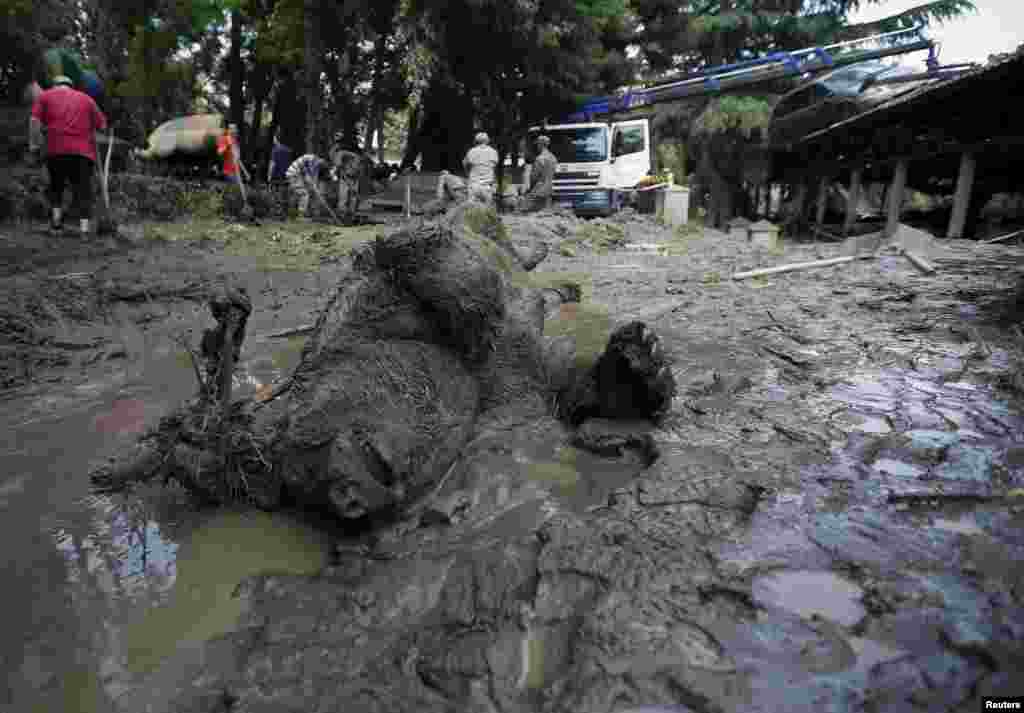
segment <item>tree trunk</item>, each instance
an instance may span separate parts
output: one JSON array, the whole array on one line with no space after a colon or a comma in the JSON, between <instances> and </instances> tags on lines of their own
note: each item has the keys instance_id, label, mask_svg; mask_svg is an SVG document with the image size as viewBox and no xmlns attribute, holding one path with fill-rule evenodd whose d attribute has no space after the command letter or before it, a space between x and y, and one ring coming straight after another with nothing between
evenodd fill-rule
<instances>
[{"instance_id":1,"label":"tree trunk","mask_svg":"<svg viewBox=\"0 0 1024 713\"><path fill-rule=\"evenodd\" d=\"M713 64L719 65L729 63L733 54L729 46L730 42L729 33L724 30L720 30L715 33L714 46L714 60ZM733 12L734 0L721 0L720 5L719 16L724 16Z\"/></svg>"},{"instance_id":2,"label":"tree trunk","mask_svg":"<svg viewBox=\"0 0 1024 713\"><path fill-rule=\"evenodd\" d=\"M323 51L320 27L322 19L321 0L303 0L304 62L302 75L304 100L306 104L305 131L303 153L316 153L320 143L322 104L320 89L320 80L323 68Z\"/></svg>"},{"instance_id":3,"label":"tree trunk","mask_svg":"<svg viewBox=\"0 0 1024 713\"><path fill-rule=\"evenodd\" d=\"M382 164L386 161L384 135L384 109L382 105L377 107L376 118L376 130L378 145L377 157L378 163Z\"/></svg>"},{"instance_id":4,"label":"tree trunk","mask_svg":"<svg viewBox=\"0 0 1024 713\"><path fill-rule=\"evenodd\" d=\"M269 71L265 70L260 73L254 92L254 109L250 143L252 148L253 160L258 151L260 157L259 166L259 176L266 176L273 136L272 131L266 138L262 131L263 126L264 108L268 100L273 84L269 75Z\"/></svg>"},{"instance_id":5,"label":"tree trunk","mask_svg":"<svg viewBox=\"0 0 1024 713\"><path fill-rule=\"evenodd\" d=\"M239 135L239 143L244 155L247 147L247 132L244 121L245 111L243 92L244 68L241 57L242 33L241 11L233 10L230 15L231 19L229 61L229 78L230 123L237 124Z\"/></svg>"},{"instance_id":6,"label":"tree trunk","mask_svg":"<svg viewBox=\"0 0 1024 713\"><path fill-rule=\"evenodd\" d=\"M372 150L374 136L379 132L379 114L381 107L383 65L386 46L386 37L378 32L374 45L374 60L373 75L370 102L366 116L366 139L364 143L364 148L368 154ZM377 156L378 162L383 161L383 145L382 136L378 135L378 147Z\"/></svg>"},{"instance_id":7,"label":"tree trunk","mask_svg":"<svg viewBox=\"0 0 1024 713\"><path fill-rule=\"evenodd\" d=\"M274 128L279 128L283 143L291 149L296 158L303 153L306 129L305 108L305 101L300 95L299 78L294 74L287 74L282 79L275 99L274 120Z\"/></svg>"},{"instance_id":8,"label":"tree trunk","mask_svg":"<svg viewBox=\"0 0 1024 713\"><path fill-rule=\"evenodd\" d=\"M424 98L422 125L419 132L420 149L423 159L422 169L426 171L446 170L459 174L463 172L462 162L465 152L472 140L474 114L471 99L456 88L435 82L428 90Z\"/></svg>"},{"instance_id":9,"label":"tree trunk","mask_svg":"<svg viewBox=\"0 0 1024 713\"><path fill-rule=\"evenodd\" d=\"M406 141L401 164L402 171L414 165L416 159L420 152L419 150L420 118L422 114L421 104L417 103L411 110L407 127Z\"/></svg>"},{"instance_id":10,"label":"tree trunk","mask_svg":"<svg viewBox=\"0 0 1024 713\"><path fill-rule=\"evenodd\" d=\"M354 101L357 89L356 70L359 60L359 52L357 44L354 40L349 45L345 54L346 59L345 72L342 77L346 90L345 94L348 98L345 115L346 119L343 129L347 140L354 146L359 146L359 138L358 125L361 117ZM362 149L367 150L369 146L364 144Z\"/></svg>"}]
</instances>

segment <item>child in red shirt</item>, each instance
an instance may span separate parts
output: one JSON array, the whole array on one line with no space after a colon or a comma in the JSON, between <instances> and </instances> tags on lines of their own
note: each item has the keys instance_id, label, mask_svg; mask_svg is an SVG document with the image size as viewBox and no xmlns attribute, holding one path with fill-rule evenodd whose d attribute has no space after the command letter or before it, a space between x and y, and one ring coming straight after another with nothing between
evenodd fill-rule
<instances>
[{"instance_id":1,"label":"child in red shirt","mask_svg":"<svg viewBox=\"0 0 1024 713\"><path fill-rule=\"evenodd\" d=\"M226 180L233 183L239 183L239 170L248 181L249 175L240 161L237 137L237 125L231 123L217 141L217 151L223 158L223 173Z\"/></svg>"}]
</instances>

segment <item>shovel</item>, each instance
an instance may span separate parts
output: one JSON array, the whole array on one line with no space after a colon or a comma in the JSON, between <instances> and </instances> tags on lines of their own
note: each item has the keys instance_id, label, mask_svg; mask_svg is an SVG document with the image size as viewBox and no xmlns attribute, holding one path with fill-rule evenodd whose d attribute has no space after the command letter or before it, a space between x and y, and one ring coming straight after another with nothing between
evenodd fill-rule
<instances>
[{"instance_id":1,"label":"shovel","mask_svg":"<svg viewBox=\"0 0 1024 713\"><path fill-rule=\"evenodd\" d=\"M323 196L319 188L317 181L313 181L312 186L316 195L321 203L331 216L335 223L340 225L341 222L335 212L330 207Z\"/></svg>"},{"instance_id":2,"label":"shovel","mask_svg":"<svg viewBox=\"0 0 1024 713\"><path fill-rule=\"evenodd\" d=\"M97 221L97 232L100 234L116 234L119 229L112 215L109 191L109 176L111 159L114 140L114 129L111 127L108 134L108 146L104 162L102 167L98 167L100 171L101 185L105 208L105 214Z\"/></svg>"},{"instance_id":3,"label":"shovel","mask_svg":"<svg viewBox=\"0 0 1024 713\"><path fill-rule=\"evenodd\" d=\"M239 185L243 201L243 206L241 214L242 218L249 221L256 222L254 211L248 200L244 176L244 171L239 157L238 164L239 169L238 173Z\"/></svg>"}]
</instances>

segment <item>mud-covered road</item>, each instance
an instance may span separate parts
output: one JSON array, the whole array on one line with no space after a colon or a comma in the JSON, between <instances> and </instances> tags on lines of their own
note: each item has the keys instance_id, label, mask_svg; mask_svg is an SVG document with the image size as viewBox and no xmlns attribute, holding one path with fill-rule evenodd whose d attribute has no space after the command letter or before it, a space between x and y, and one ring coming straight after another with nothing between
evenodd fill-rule
<instances>
[{"instance_id":1,"label":"mud-covered road","mask_svg":"<svg viewBox=\"0 0 1024 713\"><path fill-rule=\"evenodd\" d=\"M195 387L185 341L210 323L202 300L207 287L228 272L247 286L255 304L238 389L264 389L296 362L303 337L286 331L308 323L345 266L321 247L338 236L318 239L321 270L287 270L231 246L254 237L155 241L141 228L109 246L45 246L42 238L9 226L0 230L0 248L11 268L0 291L4 407L0 499L6 593L0 711L467 711L605 713L640 704L682 704L694 711L974 711L981 694L1021 695L1024 664L1024 336L1019 333L1024 249L938 241L929 255L938 272L927 277L898 255L746 281L728 279L737 270L840 255L838 244L792 244L772 255L712 230L673 233L643 218L593 223L553 217L507 220L514 239L549 241L554 249L537 272L569 272L584 283L584 304L564 310L547 328L598 342L614 324L640 318L656 330L673 359L680 394L663 426L651 431L662 455L651 468L603 461L542 434L483 443L414 518L351 538L294 518L233 511L197 512L178 491L157 489L109 499L89 496L86 464L127 442Z\"/></svg>"}]
</instances>

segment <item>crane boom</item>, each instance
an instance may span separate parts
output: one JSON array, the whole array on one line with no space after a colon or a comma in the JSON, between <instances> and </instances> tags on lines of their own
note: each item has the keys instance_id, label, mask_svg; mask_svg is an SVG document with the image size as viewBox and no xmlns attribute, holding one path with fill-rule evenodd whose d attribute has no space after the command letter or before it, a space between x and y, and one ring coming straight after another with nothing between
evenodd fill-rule
<instances>
[{"instance_id":1,"label":"crane boom","mask_svg":"<svg viewBox=\"0 0 1024 713\"><path fill-rule=\"evenodd\" d=\"M598 116L623 112L642 107L692 96L717 93L791 76L830 70L838 67L927 49L934 52L934 41L924 38L921 25L916 27L820 47L812 47L790 52L776 52L761 58L704 69L687 77L635 89L589 101L579 111L566 118L571 122L591 121Z\"/></svg>"}]
</instances>

